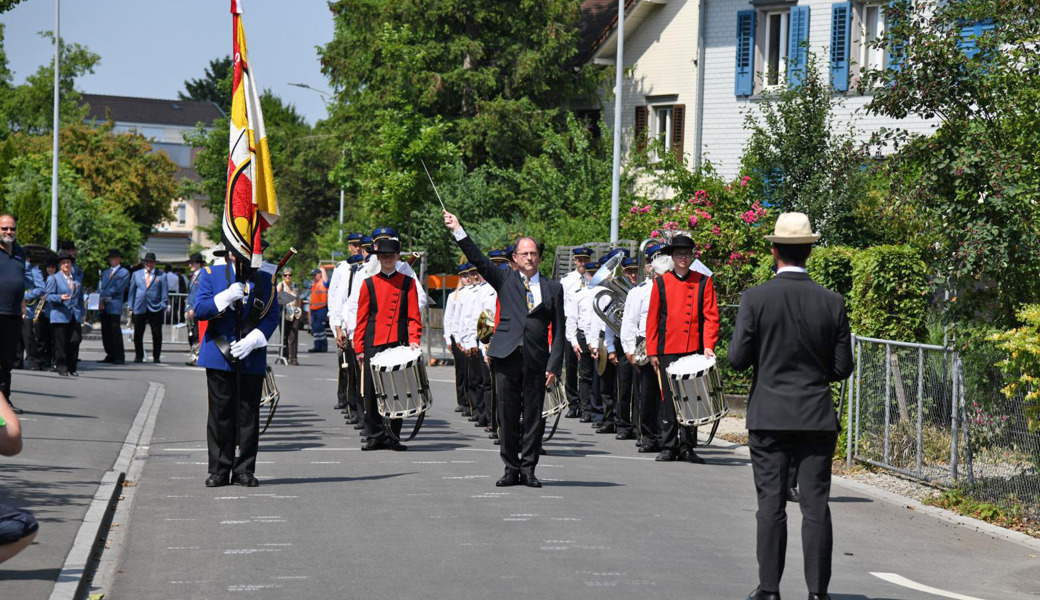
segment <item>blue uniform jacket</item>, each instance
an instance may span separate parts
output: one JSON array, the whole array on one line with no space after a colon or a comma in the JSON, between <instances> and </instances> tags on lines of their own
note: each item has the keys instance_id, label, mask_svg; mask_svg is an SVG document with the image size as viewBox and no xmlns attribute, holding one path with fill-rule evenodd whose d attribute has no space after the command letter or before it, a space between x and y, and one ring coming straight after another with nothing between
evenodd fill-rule
<instances>
[{"instance_id":1,"label":"blue uniform jacket","mask_svg":"<svg viewBox=\"0 0 1040 600\"><path fill-rule=\"evenodd\" d=\"M146 269L142 268L132 274L129 289L129 300L133 314L144 314L148 312L165 312L168 296L167 280L163 273L157 269L153 269L151 285L146 287L145 282Z\"/></svg>"},{"instance_id":2,"label":"blue uniform jacket","mask_svg":"<svg viewBox=\"0 0 1040 600\"><path fill-rule=\"evenodd\" d=\"M77 282L73 281L73 289L70 289L64 273L58 272L47 279L46 286L46 295L47 305L45 309L52 324L73 323L71 322L82 323L85 311L82 285ZM60 299L63 294L70 294L70 298L66 300Z\"/></svg>"},{"instance_id":3,"label":"blue uniform jacket","mask_svg":"<svg viewBox=\"0 0 1040 600\"><path fill-rule=\"evenodd\" d=\"M31 285L27 285L25 293L26 304L24 317L31 319L35 317L36 309L38 305L34 303L30 306L29 302L38 298L40 302L44 302L44 310L46 313L46 298L42 297L46 294L46 286L42 271L36 267L31 267Z\"/></svg>"},{"instance_id":4,"label":"blue uniform jacket","mask_svg":"<svg viewBox=\"0 0 1040 600\"><path fill-rule=\"evenodd\" d=\"M193 306L196 319L209 321L200 348L197 364L202 367L230 371L234 370L212 340L223 335L229 343L239 339L235 334L236 320L233 311L242 305L236 303L227 309L227 315L216 321L210 321L219 314L213 297L228 288L228 278L224 270L232 269L231 281L234 282L234 269L226 265L216 265L204 268L198 279L198 287ZM257 326L269 340L278 325L280 311L279 304L274 290L275 282L275 265L265 262L261 269L263 277L257 277L260 281L256 286L250 285L249 293L245 299L245 306L251 305L254 298L271 299L271 302ZM266 369L267 351L266 347L254 351L241 362L243 373L264 374ZM250 332L243 330L243 336Z\"/></svg>"},{"instance_id":5,"label":"blue uniform jacket","mask_svg":"<svg viewBox=\"0 0 1040 600\"><path fill-rule=\"evenodd\" d=\"M99 292L103 305L103 314L110 315L121 315L124 302L124 296L129 285L131 277L130 272L121 264L116 270L114 275L111 267L103 271L99 287Z\"/></svg>"}]
</instances>

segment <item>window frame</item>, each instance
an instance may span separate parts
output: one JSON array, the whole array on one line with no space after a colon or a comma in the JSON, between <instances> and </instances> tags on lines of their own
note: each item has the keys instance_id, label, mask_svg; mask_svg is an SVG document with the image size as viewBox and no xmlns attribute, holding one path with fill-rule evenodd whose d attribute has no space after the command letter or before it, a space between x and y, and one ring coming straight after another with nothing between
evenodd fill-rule
<instances>
[{"instance_id":1,"label":"window frame","mask_svg":"<svg viewBox=\"0 0 1040 600\"><path fill-rule=\"evenodd\" d=\"M759 10L759 22L763 23L762 29L759 35L756 35L756 53L761 59L762 71L756 89L757 93L771 91L783 86L787 80L787 63L789 48L790 24L791 11L789 5L771 7ZM770 55L770 43L774 16L779 16L779 37L777 49L777 68L774 74L776 78L775 83L770 83L771 66Z\"/></svg>"},{"instance_id":2,"label":"window frame","mask_svg":"<svg viewBox=\"0 0 1040 600\"><path fill-rule=\"evenodd\" d=\"M849 49L850 64L849 75L849 84L850 92L859 87L863 77L863 70L870 67L870 59L876 57L880 59L880 69L884 70L890 67L888 52L883 49L871 48L867 33L867 21L868 11L874 8L877 12L880 28L878 32L880 37L884 37L888 30L888 19L887 10L890 2L884 0L854 0L851 4L851 19ZM879 39L876 35L873 40Z\"/></svg>"}]
</instances>

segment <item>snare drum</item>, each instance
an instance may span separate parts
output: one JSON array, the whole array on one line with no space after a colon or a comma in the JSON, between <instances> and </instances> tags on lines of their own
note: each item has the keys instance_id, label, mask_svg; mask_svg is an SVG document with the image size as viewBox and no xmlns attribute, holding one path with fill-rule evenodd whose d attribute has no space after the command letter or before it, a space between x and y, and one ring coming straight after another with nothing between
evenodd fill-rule
<instances>
[{"instance_id":1,"label":"snare drum","mask_svg":"<svg viewBox=\"0 0 1040 600\"><path fill-rule=\"evenodd\" d=\"M390 419L405 419L423 414L433 403L421 350L402 346L385 350L373 356L370 361L373 390L377 403L378 412L382 417Z\"/></svg>"},{"instance_id":2,"label":"snare drum","mask_svg":"<svg viewBox=\"0 0 1040 600\"><path fill-rule=\"evenodd\" d=\"M556 379L546 390L543 407L542 418L547 419L564 411L569 405L564 388L559 379Z\"/></svg>"},{"instance_id":3,"label":"snare drum","mask_svg":"<svg viewBox=\"0 0 1040 600\"><path fill-rule=\"evenodd\" d=\"M728 414L728 404L724 397L720 373L715 359L698 354L694 354L678 359L667 368L667 381L675 406L677 422L681 425L695 427L709 425L720 420Z\"/></svg>"}]
</instances>

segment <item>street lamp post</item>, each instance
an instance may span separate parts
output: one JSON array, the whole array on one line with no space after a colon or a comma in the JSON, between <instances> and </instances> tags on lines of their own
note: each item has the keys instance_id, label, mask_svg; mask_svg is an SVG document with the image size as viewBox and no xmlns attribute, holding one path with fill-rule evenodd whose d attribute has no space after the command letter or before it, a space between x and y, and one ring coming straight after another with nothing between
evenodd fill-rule
<instances>
[{"instance_id":1,"label":"street lamp post","mask_svg":"<svg viewBox=\"0 0 1040 600\"><path fill-rule=\"evenodd\" d=\"M55 53L54 60L54 86L53 109L53 137L52 160L52 187L51 210L51 249L57 253L58 247L58 217L59 151L59 120L60 82L60 0L55 0L55 19L54 42Z\"/></svg>"},{"instance_id":2,"label":"street lamp post","mask_svg":"<svg viewBox=\"0 0 1040 600\"><path fill-rule=\"evenodd\" d=\"M343 240L344 205L345 195L344 188L340 187L339 202L339 222L340 226L339 231L339 243L342 244ZM291 83L287 84L290 85L317 92L323 96L322 100L327 110L327 103L324 97L333 95L328 92L320 89L315 88L307 84L299 83ZM345 155L345 150L341 150L341 160Z\"/></svg>"},{"instance_id":3,"label":"street lamp post","mask_svg":"<svg viewBox=\"0 0 1040 600\"><path fill-rule=\"evenodd\" d=\"M625 0L618 0L617 37L617 49L615 63L616 72L615 83L615 103L613 149L611 213L610 236L611 245L616 247L619 237L619 207L620 185L621 137L623 85L624 25Z\"/></svg>"}]
</instances>

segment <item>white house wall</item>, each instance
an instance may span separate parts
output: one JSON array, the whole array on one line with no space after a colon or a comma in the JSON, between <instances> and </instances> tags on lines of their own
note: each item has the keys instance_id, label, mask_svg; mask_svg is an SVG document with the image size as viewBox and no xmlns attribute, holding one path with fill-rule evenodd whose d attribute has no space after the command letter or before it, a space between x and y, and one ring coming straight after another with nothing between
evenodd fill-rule
<instances>
[{"instance_id":1,"label":"white house wall","mask_svg":"<svg viewBox=\"0 0 1040 600\"><path fill-rule=\"evenodd\" d=\"M738 173L740 157L750 134L744 128L744 117L748 110L755 110L759 100L735 96L735 49L737 12L753 8L747 0L701 0L707 2L705 35L706 47L704 65L704 117L703 145L705 159L711 162L723 177L732 177ZM858 95L851 88L843 106L836 111L835 125L854 122L858 139L864 140L881 127L897 127L921 133L930 133L933 127L923 120L909 118L902 121L867 115L863 109L870 97ZM810 6L810 49L820 58L823 75L829 77L829 51L831 31L831 9L833 2L827 1L805 0L785 5ZM690 100L687 104L686 154L692 156L694 135L692 122L695 117L694 101ZM695 53L696 34L686 29L689 45L680 52L686 56ZM691 97L694 90L692 64L683 60L689 67L688 80ZM696 1L685 2L684 12L696 13ZM762 71L762 57L756 53L755 72ZM765 20L756 18L756 29L761 31ZM670 47L661 57L673 52L678 57L680 50ZM850 65L852 76L859 72L859 65ZM654 68L653 76L664 76L665 71ZM626 114L629 129L633 116ZM656 49L646 55L658 56Z\"/></svg>"}]
</instances>

